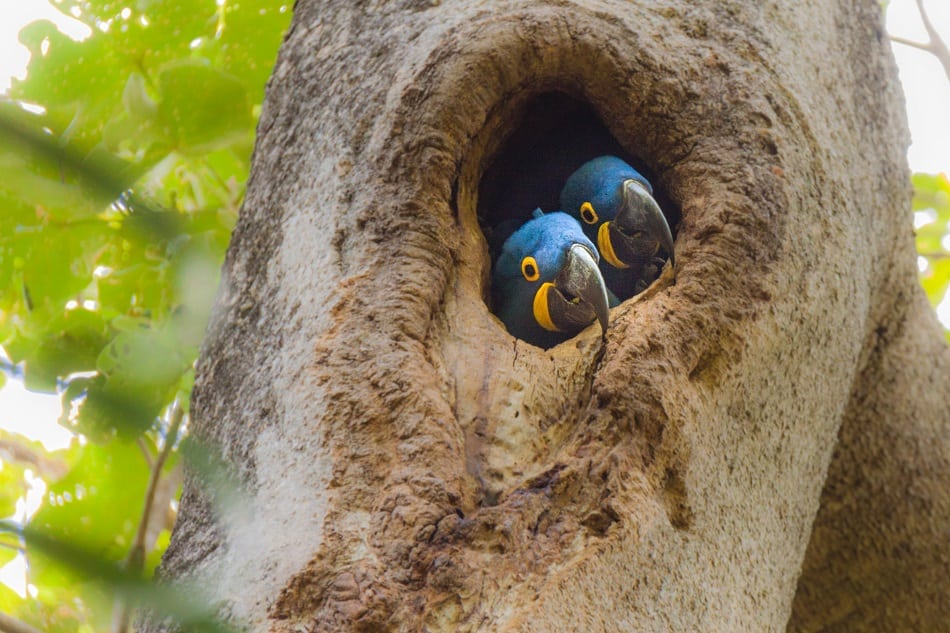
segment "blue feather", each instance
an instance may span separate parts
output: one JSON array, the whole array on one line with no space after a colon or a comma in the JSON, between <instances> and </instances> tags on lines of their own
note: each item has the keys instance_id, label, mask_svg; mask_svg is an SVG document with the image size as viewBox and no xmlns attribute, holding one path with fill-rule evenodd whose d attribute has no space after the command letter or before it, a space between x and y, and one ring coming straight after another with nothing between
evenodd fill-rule
<instances>
[{"instance_id":1,"label":"blue feather","mask_svg":"<svg viewBox=\"0 0 950 633\"><path fill-rule=\"evenodd\" d=\"M664 262L663 253L672 257L672 237L666 220L652 196L653 188L649 181L634 168L619 158L612 156L602 156L586 162L568 178L560 194L561 208L580 223L586 236L600 248L600 267L608 289L622 301L643 290L658 276ZM630 209L631 200L636 202L637 221L631 219L635 212ZM627 237L619 230L621 226L629 228L633 237ZM611 248L611 253L604 253L605 240ZM636 185L625 190L627 181L633 181ZM609 232L601 228L608 223L612 225Z\"/></svg>"},{"instance_id":2,"label":"blue feather","mask_svg":"<svg viewBox=\"0 0 950 633\"><path fill-rule=\"evenodd\" d=\"M567 264L569 252L574 245L582 245L596 258L596 247L585 235L578 222L567 214L559 212L543 213L539 209L534 212L533 217L510 235L504 244L494 265L492 287L495 312L512 335L535 345L546 348L556 344L570 337L574 332L551 332L538 323L533 308L536 293L546 283L553 283ZM522 264L529 256L536 265L536 273L529 281Z\"/></svg>"}]
</instances>

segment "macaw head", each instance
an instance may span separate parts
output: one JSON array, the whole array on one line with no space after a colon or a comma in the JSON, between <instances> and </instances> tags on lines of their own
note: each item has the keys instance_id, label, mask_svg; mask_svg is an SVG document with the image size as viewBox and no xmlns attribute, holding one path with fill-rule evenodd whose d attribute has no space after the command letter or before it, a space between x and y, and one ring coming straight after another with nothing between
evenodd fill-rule
<instances>
[{"instance_id":1,"label":"macaw head","mask_svg":"<svg viewBox=\"0 0 950 633\"><path fill-rule=\"evenodd\" d=\"M570 176L560 194L561 209L575 217L582 226L586 235L597 245L602 260L617 269L642 266L654 258L662 247L668 255L671 263L675 264L672 234L668 222L652 195L652 186L638 171L619 158L612 156L602 156L587 162Z\"/></svg>"},{"instance_id":2,"label":"macaw head","mask_svg":"<svg viewBox=\"0 0 950 633\"><path fill-rule=\"evenodd\" d=\"M597 320L605 333L608 323L608 303L606 287L598 266L597 248L585 235L576 220L561 211L544 214L538 209L535 216L513 233L504 243L493 269L493 288L495 311L511 334L532 344L547 348L576 334Z\"/></svg>"}]
</instances>

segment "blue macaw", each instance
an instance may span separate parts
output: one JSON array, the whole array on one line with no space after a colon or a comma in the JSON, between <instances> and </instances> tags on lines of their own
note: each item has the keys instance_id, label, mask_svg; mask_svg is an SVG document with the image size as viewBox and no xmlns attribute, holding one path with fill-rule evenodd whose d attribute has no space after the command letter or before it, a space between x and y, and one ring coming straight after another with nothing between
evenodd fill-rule
<instances>
[{"instance_id":1,"label":"blue macaw","mask_svg":"<svg viewBox=\"0 0 950 633\"><path fill-rule=\"evenodd\" d=\"M577 219L589 239L597 244L600 256L600 267L608 289L611 293L610 302L611 307L645 289L658 275L664 264L661 250L668 254L671 264L675 265L673 239L668 222L652 194L652 187L646 178L620 158L612 156L602 156L586 162L568 178L560 194L561 209Z\"/></svg>"},{"instance_id":2,"label":"blue macaw","mask_svg":"<svg viewBox=\"0 0 950 633\"><path fill-rule=\"evenodd\" d=\"M495 312L512 335L539 347L548 348L580 332L596 319L605 333L608 323L608 300L605 284L598 267L597 248L584 234L578 222L565 213L555 212L544 214L537 208L533 218L512 233L504 243L493 269L493 289Z\"/></svg>"}]
</instances>

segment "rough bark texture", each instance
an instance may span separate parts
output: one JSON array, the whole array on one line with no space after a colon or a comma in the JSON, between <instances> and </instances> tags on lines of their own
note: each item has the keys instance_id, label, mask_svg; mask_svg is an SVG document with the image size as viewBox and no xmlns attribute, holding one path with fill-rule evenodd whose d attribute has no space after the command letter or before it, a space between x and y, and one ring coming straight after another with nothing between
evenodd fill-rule
<instances>
[{"instance_id":1,"label":"rough bark texture","mask_svg":"<svg viewBox=\"0 0 950 633\"><path fill-rule=\"evenodd\" d=\"M876 1L551 1L545 2L300 0L267 94L245 208L235 232L194 398L195 433L221 452L242 484L241 493L223 496L194 480L187 486L164 574L201 581L222 614L259 631L626 631L937 630L947 622L949 355L916 281L901 100ZM479 221L506 212L484 206L480 191L498 191L488 174L551 92L563 93L593 112L616 143L648 169L677 222L677 274L667 270L649 291L615 309L605 347L593 329L547 352L510 338L485 304L489 262ZM568 158L577 158L588 135L569 112L548 136L569 138ZM544 152L529 152L540 175L557 162Z\"/></svg>"}]
</instances>

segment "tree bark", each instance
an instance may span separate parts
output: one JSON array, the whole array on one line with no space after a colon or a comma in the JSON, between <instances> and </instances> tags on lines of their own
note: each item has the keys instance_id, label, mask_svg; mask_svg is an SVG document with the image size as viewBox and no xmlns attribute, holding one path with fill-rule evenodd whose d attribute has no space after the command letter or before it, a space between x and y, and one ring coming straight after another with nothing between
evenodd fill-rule
<instances>
[{"instance_id":1,"label":"tree bark","mask_svg":"<svg viewBox=\"0 0 950 633\"><path fill-rule=\"evenodd\" d=\"M906 161L907 135L895 71L877 2L551 0L546 2L300 0L268 89L246 201L231 245L193 399L194 435L223 455L241 489L227 494L191 476L162 574L200 582L221 614L256 631L622 631L939 630L947 616L948 414L950 355L917 282ZM593 328L547 352L511 338L486 305L490 264L483 228L535 194L545 202L565 165L612 144L649 171L675 226L677 271L666 270L648 291L614 309L605 345ZM508 159L525 170L516 177L497 167Z\"/></svg>"}]
</instances>

